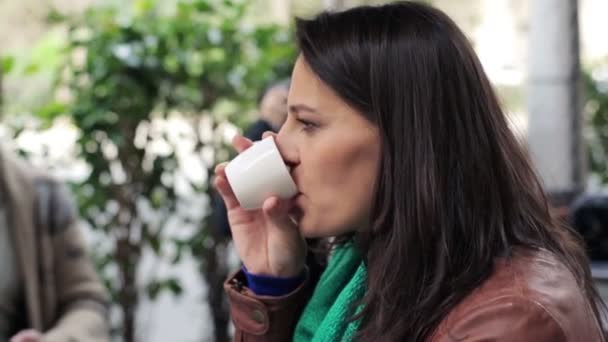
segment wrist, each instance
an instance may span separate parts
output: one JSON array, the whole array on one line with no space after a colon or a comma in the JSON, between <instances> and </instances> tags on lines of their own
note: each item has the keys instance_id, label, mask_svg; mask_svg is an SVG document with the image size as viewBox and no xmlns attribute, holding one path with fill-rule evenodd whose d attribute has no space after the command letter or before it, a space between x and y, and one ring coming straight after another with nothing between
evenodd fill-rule
<instances>
[{"instance_id":1,"label":"wrist","mask_svg":"<svg viewBox=\"0 0 608 342\"><path fill-rule=\"evenodd\" d=\"M251 291L258 295L275 296L283 296L293 291L301 285L306 280L307 272L306 268L303 268L296 276L282 277L272 276L255 274L247 270L247 269L244 265L242 268L248 286Z\"/></svg>"},{"instance_id":2,"label":"wrist","mask_svg":"<svg viewBox=\"0 0 608 342\"><path fill-rule=\"evenodd\" d=\"M304 263L299 263L296 265L292 265L288 266L286 265L273 268L275 269L270 270L266 268L257 267L253 265L245 266L243 263L243 270L250 274L253 274L258 276L262 276L276 278L291 278L296 277L302 274L306 267Z\"/></svg>"}]
</instances>

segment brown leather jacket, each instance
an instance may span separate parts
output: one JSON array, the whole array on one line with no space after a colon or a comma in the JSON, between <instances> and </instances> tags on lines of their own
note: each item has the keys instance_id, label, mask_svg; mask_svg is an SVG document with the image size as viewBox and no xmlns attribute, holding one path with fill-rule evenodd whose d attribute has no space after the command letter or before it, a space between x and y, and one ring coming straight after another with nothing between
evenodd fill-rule
<instances>
[{"instance_id":1,"label":"brown leather jacket","mask_svg":"<svg viewBox=\"0 0 608 342\"><path fill-rule=\"evenodd\" d=\"M472 341L593 342L603 341L599 328L571 272L549 252L518 250L512 258L498 260L493 275L455 307L439 325L430 338L430 342ZM229 297L232 317L235 327L235 342L290 341L297 320L310 292L305 283L293 292L283 297L270 297L256 296L243 285L243 274L237 273L224 284Z\"/></svg>"}]
</instances>

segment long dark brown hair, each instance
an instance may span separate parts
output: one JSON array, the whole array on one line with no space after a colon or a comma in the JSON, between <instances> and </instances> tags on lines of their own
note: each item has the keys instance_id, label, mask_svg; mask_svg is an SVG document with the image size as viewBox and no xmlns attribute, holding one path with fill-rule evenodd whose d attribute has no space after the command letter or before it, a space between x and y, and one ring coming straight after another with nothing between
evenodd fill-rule
<instances>
[{"instance_id":1,"label":"long dark brown hair","mask_svg":"<svg viewBox=\"0 0 608 342\"><path fill-rule=\"evenodd\" d=\"M515 246L550 251L569 268L578 282L599 325L601 300L593 284L587 259L577 234L553 219L542 188L525 151L513 135L490 82L466 37L449 17L430 6L412 2L399 2L381 6L363 6L340 12L324 12L312 19L296 19L296 36L301 53L314 72L342 98L377 126L381 135L382 151L370 228L357 236L367 263L368 277L358 341L422 341L429 337L442 319L475 288L491 275L495 259L509 256Z\"/></svg>"}]
</instances>

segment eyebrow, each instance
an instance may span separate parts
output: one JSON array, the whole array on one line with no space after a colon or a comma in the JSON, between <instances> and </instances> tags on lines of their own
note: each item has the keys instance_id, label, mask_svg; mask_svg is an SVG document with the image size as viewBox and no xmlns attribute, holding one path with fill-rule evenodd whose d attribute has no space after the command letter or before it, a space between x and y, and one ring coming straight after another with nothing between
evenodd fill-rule
<instances>
[{"instance_id":1,"label":"eyebrow","mask_svg":"<svg viewBox=\"0 0 608 342\"><path fill-rule=\"evenodd\" d=\"M289 108L289 112L296 113L303 111L305 111L313 113L317 113L319 112L315 109L306 105L302 104L298 104L296 105L290 105Z\"/></svg>"}]
</instances>

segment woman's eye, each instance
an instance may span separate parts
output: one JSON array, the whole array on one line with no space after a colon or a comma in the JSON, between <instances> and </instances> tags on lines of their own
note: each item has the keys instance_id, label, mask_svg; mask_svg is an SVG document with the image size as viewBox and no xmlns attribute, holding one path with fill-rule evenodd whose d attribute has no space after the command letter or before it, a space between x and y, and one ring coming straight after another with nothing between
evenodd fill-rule
<instances>
[{"instance_id":1,"label":"woman's eye","mask_svg":"<svg viewBox=\"0 0 608 342\"><path fill-rule=\"evenodd\" d=\"M302 125L302 129L305 131L310 131L318 127L315 123L302 119L297 119L298 122Z\"/></svg>"}]
</instances>

